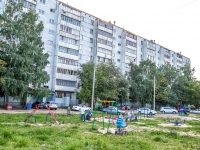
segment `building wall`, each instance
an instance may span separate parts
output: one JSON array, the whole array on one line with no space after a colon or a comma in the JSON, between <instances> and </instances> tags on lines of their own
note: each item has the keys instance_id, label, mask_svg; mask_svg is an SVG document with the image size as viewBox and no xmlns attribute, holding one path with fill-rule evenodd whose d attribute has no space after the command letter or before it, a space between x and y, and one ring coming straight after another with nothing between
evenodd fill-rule
<instances>
[{"instance_id":1,"label":"building wall","mask_svg":"<svg viewBox=\"0 0 200 150\"><path fill-rule=\"evenodd\" d=\"M123 74L130 72L129 64L131 62L138 64L143 60L149 59L156 63L157 67L164 64L170 64L177 68L179 68L187 63L190 63L190 59L176 52L170 50L158 44L152 40L148 40L122 28L115 25L115 22L111 23L103 20L92 15L55 0L42 0L38 1L34 0L28 0L28 2L35 6L35 10L39 15L39 20L44 22L44 29L41 34L44 45L44 52L49 54L49 63L45 68L51 80L45 85L53 92L55 92L56 97L59 98L69 97L71 102L75 103L76 97L75 91L77 87L77 81L78 81L76 73L80 65L91 61L108 63L106 62L112 61L121 69ZM0 14L3 11L5 0L1 0L0 5ZM23 11L29 11L26 7Z\"/></svg>"}]
</instances>

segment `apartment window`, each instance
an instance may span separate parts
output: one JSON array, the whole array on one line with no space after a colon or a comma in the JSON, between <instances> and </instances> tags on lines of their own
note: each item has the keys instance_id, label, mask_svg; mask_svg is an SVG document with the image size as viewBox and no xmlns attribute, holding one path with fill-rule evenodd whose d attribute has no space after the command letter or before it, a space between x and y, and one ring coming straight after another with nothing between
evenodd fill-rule
<instances>
[{"instance_id":1,"label":"apartment window","mask_svg":"<svg viewBox=\"0 0 200 150\"><path fill-rule=\"evenodd\" d=\"M126 45L130 45L131 46L136 47L136 43L132 42L133 41L126 40Z\"/></svg>"},{"instance_id":2,"label":"apartment window","mask_svg":"<svg viewBox=\"0 0 200 150\"><path fill-rule=\"evenodd\" d=\"M98 34L111 38L113 38L113 35L109 33L99 29L98 32Z\"/></svg>"},{"instance_id":3,"label":"apartment window","mask_svg":"<svg viewBox=\"0 0 200 150\"><path fill-rule=\"evenodd\" d=\"M45 0L40 0L40 4L41 3L45 4Z\"/></svg>"},{"instance_id":4,"label":"apartment window","mask_svg":"<svg viewBox=\"0 0 200 150\"><path fill-rule=\"evenodd\" d=\"M114 38L113 36L113 40L116 40L115 36Z\"/></svg>"},{"instance_id":5,"label":"apartment window","mask_svg":"<svg viewBox=\"0 0 200 150\"><path fill-rule=\"evenodd\" d=\"M80 44L79 43L79 41L74 39L73 39L63 36L60 35L59 38L60 41L71 44L76 45Z\"/></svg>"},{"instance_id":6,"label":"apartment window","mask_svg":"<svg viewBox=\"0 0 200 150\"><path fill-rule=\"evenodd\" d=\"M69 75L77 75L77 71L67 69L61 68L57 68L57 73L59 73Z\"/></svg>"},{"instance_id":7,"label":"apartment window","mask_svg":"<svg viewBox=\"0 0 200 150\"><path fill-rule=\"evenodd\" d=\"M142 54L141 56L141 60L143 58Z\"/></svg>"},{"instance_id":8,"label":"apartment window","mask_svg":"<svg viewBox=\"0 0 200 150\"><path fill-rule=\"evenodd\" d=\"M98 38L98 43L99 43L112 47L112 42L102 39Z\"/></svg>"},{"instance_id":9,"label":"apartment window","mask_svg":"<svg viewBox=\"0 0 200 150\"><path fill-rule=\"evenodd\" d=\"M93 34L93 30L91 28L90 30L90 34Z\"/></svg>"},{"instance_id":10,"label":"apartment window","mask_svg":"<svg viewBox=\"0 0 200 150\"><path fill-rule=\"evenodd\" d=\"M78 56L79 52L79 51L71 48L60 46L59 47L59 52L61 52L73 55Z\"/></svg>"},{"instance_id":11,"label":"apartment window","mask_svg":"<svg viewBox=\"0 0 200 150\"><path fill-rule=\"evenodd\" d=\"M31 8L35 10L36 10L36 5L27 1L24 1L23 3L23 7L26 8Z\"/></svg>"},{"instance_id":12,"label":"apartment window","mask_svg":"<svg viewBox=\"0 0 200 150\"><path fill-rule=\"evenodd\" d=\"M82 15L82 21L84 21L84 17Z\"/></svg>"},{"instance_id":13,"label":"apartment window","mask_svg":"<svg viewBox=\"0 0 200 150\"><path fill-rule=\"evenodd\" d=\"M118 62L120 62L120 59L117 59Z\"/></svg>"},{"instance_id":14,"label":"apartment window","mask_svg":"<svg viewBox=\"0 0 200 150\"><path fill-rule=\"evenodd\" d=\"M90 43L93 43L93 39L91 37L90 39Z\"/></svg>"},{"instance_id":15,"label":"apartment window","mask_svg":"<svg viewBox=\"0 0 200 150\"><path fill-rule=\"evenodd\" d=\"M94 20L91 20L91 25L94 25Z\"/></svg>"},{"instance_id":16,"label":"apartment window","mask_svg":"<svg viewBox=\"0 0 200 150\"><path fill-rule=\"evenodd\" d=\"M89 51L92 52L92 47L89 47Z\"/></svg>"},{"instance_id":17,"label":"apartment window","mask_svg":"<svg viewBox=\"0 0 200 150\"><path fill-rule=\"evenodd\" d=\"M49 23L54 24L55 24L55 21L53 19L49 19Z\"/></svg>"},{"instance_id":18,"label":"apartment window","mask_svg":"<svg viewBox=\"0 0 200 150\"><path fill-rule=\"evenodd\" d=\"M81 40L83 40L83 35L80 36Z\"/></svg>"},{"instance_id":19,"label":"apartment window","mask_svg":"<svg viewBox=\"0 0 200 150\"><path fill-rule=\"evenodd\" d=\"M108 29L113 30L113 25L105 22L99 21L99 25Z\"/></svg>"},{"instance_id":20,"label":"apartment window","mask_svg":"<svg viewBox=\"0 0 200 150\"><path fill-rule=\"evenodd\" d=\"M71 28L67 26L63 25L60 25L60 30L65 32L68 33L73 34L79 36L79 31ZM80 36L80 38L81 38L81 37Z\"/></svg>"},{"instance_id":21,"label":"apartment window","mask_svg":"<svg viewBox=\"0 0 200 150\"><path fill-rule=\"evenodd\" d=\"M79 61L67 58L61 57L58 56L58 61L57 59L58 63L60 63L70 65L77 66L78 62Z\"/></svg>"},{"instance_id":22,"label":"apartment window","mask_svg":"<svg viewBox=\"0 0 200 150\"><path fill-rule=\"evenodd\" d=\"M45 12L43 10L39 9L39 13L43 15L44 15Z\"/></svg>"},{"instance_id":23,"label":"apartment window","mask_svg":"<svg viewBox=\"0 0 200 150\"><path fill-rule=\"evenodd\" d=\"M119 36L118 34L118 38L121 38L120 34Z\"/></svg>"},{"instance_id":24,"label":"apartment window","mask_svg":"<svg viewBox=\"0 0 200 150\"><path fill-rule=\"evenodd\" d=\"M118 54L120 54L120 51L118 51Z\"/></svg>"},{"instance_id":25,"label":"apartment window","mask_svg":"<svg viewBox=\"0 0 200 150\"><path fill-rule=\"evenodd\" d=\"M61 86L74 87L76 87L76 81L72 81L66 80L56 79L56 85Z\"/></svg>"},{"instance_id":26,"label":"apartment window","mask_svg":"<svg viewBox=\"0 0 200 150\"><path fill-rule=\"evenodd\" d=\"M84 26L81 26L81 30L84 31Z\"/></svg>"},{"instance_id":27,"label":"apartment window","mask_svg":"<svg viewBox=\"0 0 200 150\"><path fill-rule=\"evenodd\" d=\"M93 56L90 56L90 61L91 61L95 58Z\"/></svg>"},{"instance_id":28,"label":"apartment window","mask_svg":"<svg viewBox=\"0 0 200 150\"><path fill-rule=\"evenodd\" d=\"M126 47L126 52L134 54L136 54L136 50L131 49Z\"/></svg>"},{"instance_id":29,"label":"apartment window","mask_svg":"<svg viewBox=\"0 0 200 150\"><path fill-rule=\"evenodd\" d=\"M55 13L56 11L56 9L52 9L51 7L50 12Z\"/></svg>"},{"instance_id":30,"label":"apartment window","mask_svg":"<svg viewBox=\"0 0 200 150\"><path fill-rule=\"evenodd\" d=\"M120 42L119 44L118 42L118 46L121 46Z\"/></svg>"},{"instance_id":31,"label":"apartment window","mask_svg":"<svg viewBox=\"0 0 200 150\"><path fill-rule=\"evenodd\" d=\"M49 34L54 35L54 30L49 29Z\"/></svg>"},{"instance_id":32,"label":"apartment window","mask_svg":"<svg viewBox=\"0 0 200 150\"><path fill-rule=\"evenodd\" d=\"M141 41L141 45L143 45L143 41Z\"/></svg>"},{"instance_id":33,"label":"apartment window","mask_svg":"<svg viewBox=\"0 0 200 150\"><path fill-rule=\"evenodd\" d=\"M81 22L79 21L64 15L61 15L61 20L62 20L71 24L73 24L77 26L80 26L81 24Z\"/></svg>"},{"instance_id":34,"label":"apartment window","mask_svg":"<svg viewBox=\"0 0 200 150\"><path fill-rule=\"evenodd\" d=\"M53 45L53 41L49 40L48 39L48 44L51 45Z\"/></svg>"}]
</instances>

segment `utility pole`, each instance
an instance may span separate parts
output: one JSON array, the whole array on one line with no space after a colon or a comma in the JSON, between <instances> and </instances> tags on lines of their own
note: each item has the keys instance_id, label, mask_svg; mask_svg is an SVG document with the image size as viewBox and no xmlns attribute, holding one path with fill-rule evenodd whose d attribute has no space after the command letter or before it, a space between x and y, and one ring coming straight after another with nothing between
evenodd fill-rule
<instances>
[{"instance_id":1,"label":"utility pole","mask_svg":"<svg viewBox=\"0 0 200 150\"><path fill-rule=\"evenodd\" d=\"M153 104L153 110L155 110L155 85L156 87L155 82L155 74L154 77L154 91Z\"/></svg>"}]
</instances>

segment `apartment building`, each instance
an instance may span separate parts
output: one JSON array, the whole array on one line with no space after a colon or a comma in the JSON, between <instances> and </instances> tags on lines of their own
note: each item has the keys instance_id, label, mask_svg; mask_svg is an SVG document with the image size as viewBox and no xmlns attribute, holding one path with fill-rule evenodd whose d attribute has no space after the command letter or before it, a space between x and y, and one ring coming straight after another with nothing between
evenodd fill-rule
<instances>
[{"instance_id":1,"label":"apartment building","mask_svg":"<svg viewBox=\"0 0 200 150\"><path fill-rule=\"evenodd\" d=\"M35 9L39 16L39 20L43 21L44 25L44 29L41 34L44 44L44 52L50 54L48 59L50 63L46 66L45 70L47 71L50 78L49 82L45 86L51 90L53 94L47 99L51 100L55 100L55 98L64 98L68 97L72 104L76 102L77 77L77 70L80 69L80 65L90 61L107 63L113 61L115 62L116 66L120 68L124 74L130 72L129 63L131 62L138 64L143 60L149 59L155 62L157 66L164 64L170 64L178 68L179 68L187 63L190 63L190 59L176 52L170 50L158 44L152 40L148 40L133 33L133 32L117 26L115 22L105 21L99 18L70 6L62 2L54 0L26 0L23 5L25 13L30 8ZM0 13L3 12L6 2L5 0L0 0Z\"/></svg>"}]
</instances>

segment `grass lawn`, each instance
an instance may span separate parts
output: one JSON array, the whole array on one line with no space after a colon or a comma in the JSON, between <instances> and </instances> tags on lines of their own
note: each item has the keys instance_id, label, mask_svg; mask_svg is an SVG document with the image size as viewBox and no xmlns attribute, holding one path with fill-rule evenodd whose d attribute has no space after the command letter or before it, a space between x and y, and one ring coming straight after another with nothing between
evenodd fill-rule
<instances>
[{"instance_id":1,"label":"grass lawn","mask_svg":"<svg viewBox=\"0 0 200 150\"><path fill-rule=\"evenodd\" d=\"M46 114L35 114L36 118L36 123L34 123L34 117L32 117L25 123L23 122L27 115L28 114L0 114L0 150L16 150L20 149L25 150L124 150L186 150L194 150L200 149L200 128L200 121L191 120L193 121L188 120L186 124L192 126L183 128L179 127L162 127L157 124L164 123L168 123L167 119L161 118L148 119L144 120L142 119L138 121L128 122L128 128L133 130L128 131L128 135L114 135L110 133L106 134L99 133L97 129L102 127L102 122L95 122L95 128L96 129L92 130L92 122L84 122L80 121L80 116L73 114L69 117L64 114L56 114L58 120L61 124L57 126L51 116L48 116L48 121L46 122ZM111 125L112 128L115 128L115 125ZM105 127L109 126L105 122ZM181 135L184 131L185 135Z\"/></svg>"}]
</instances>

